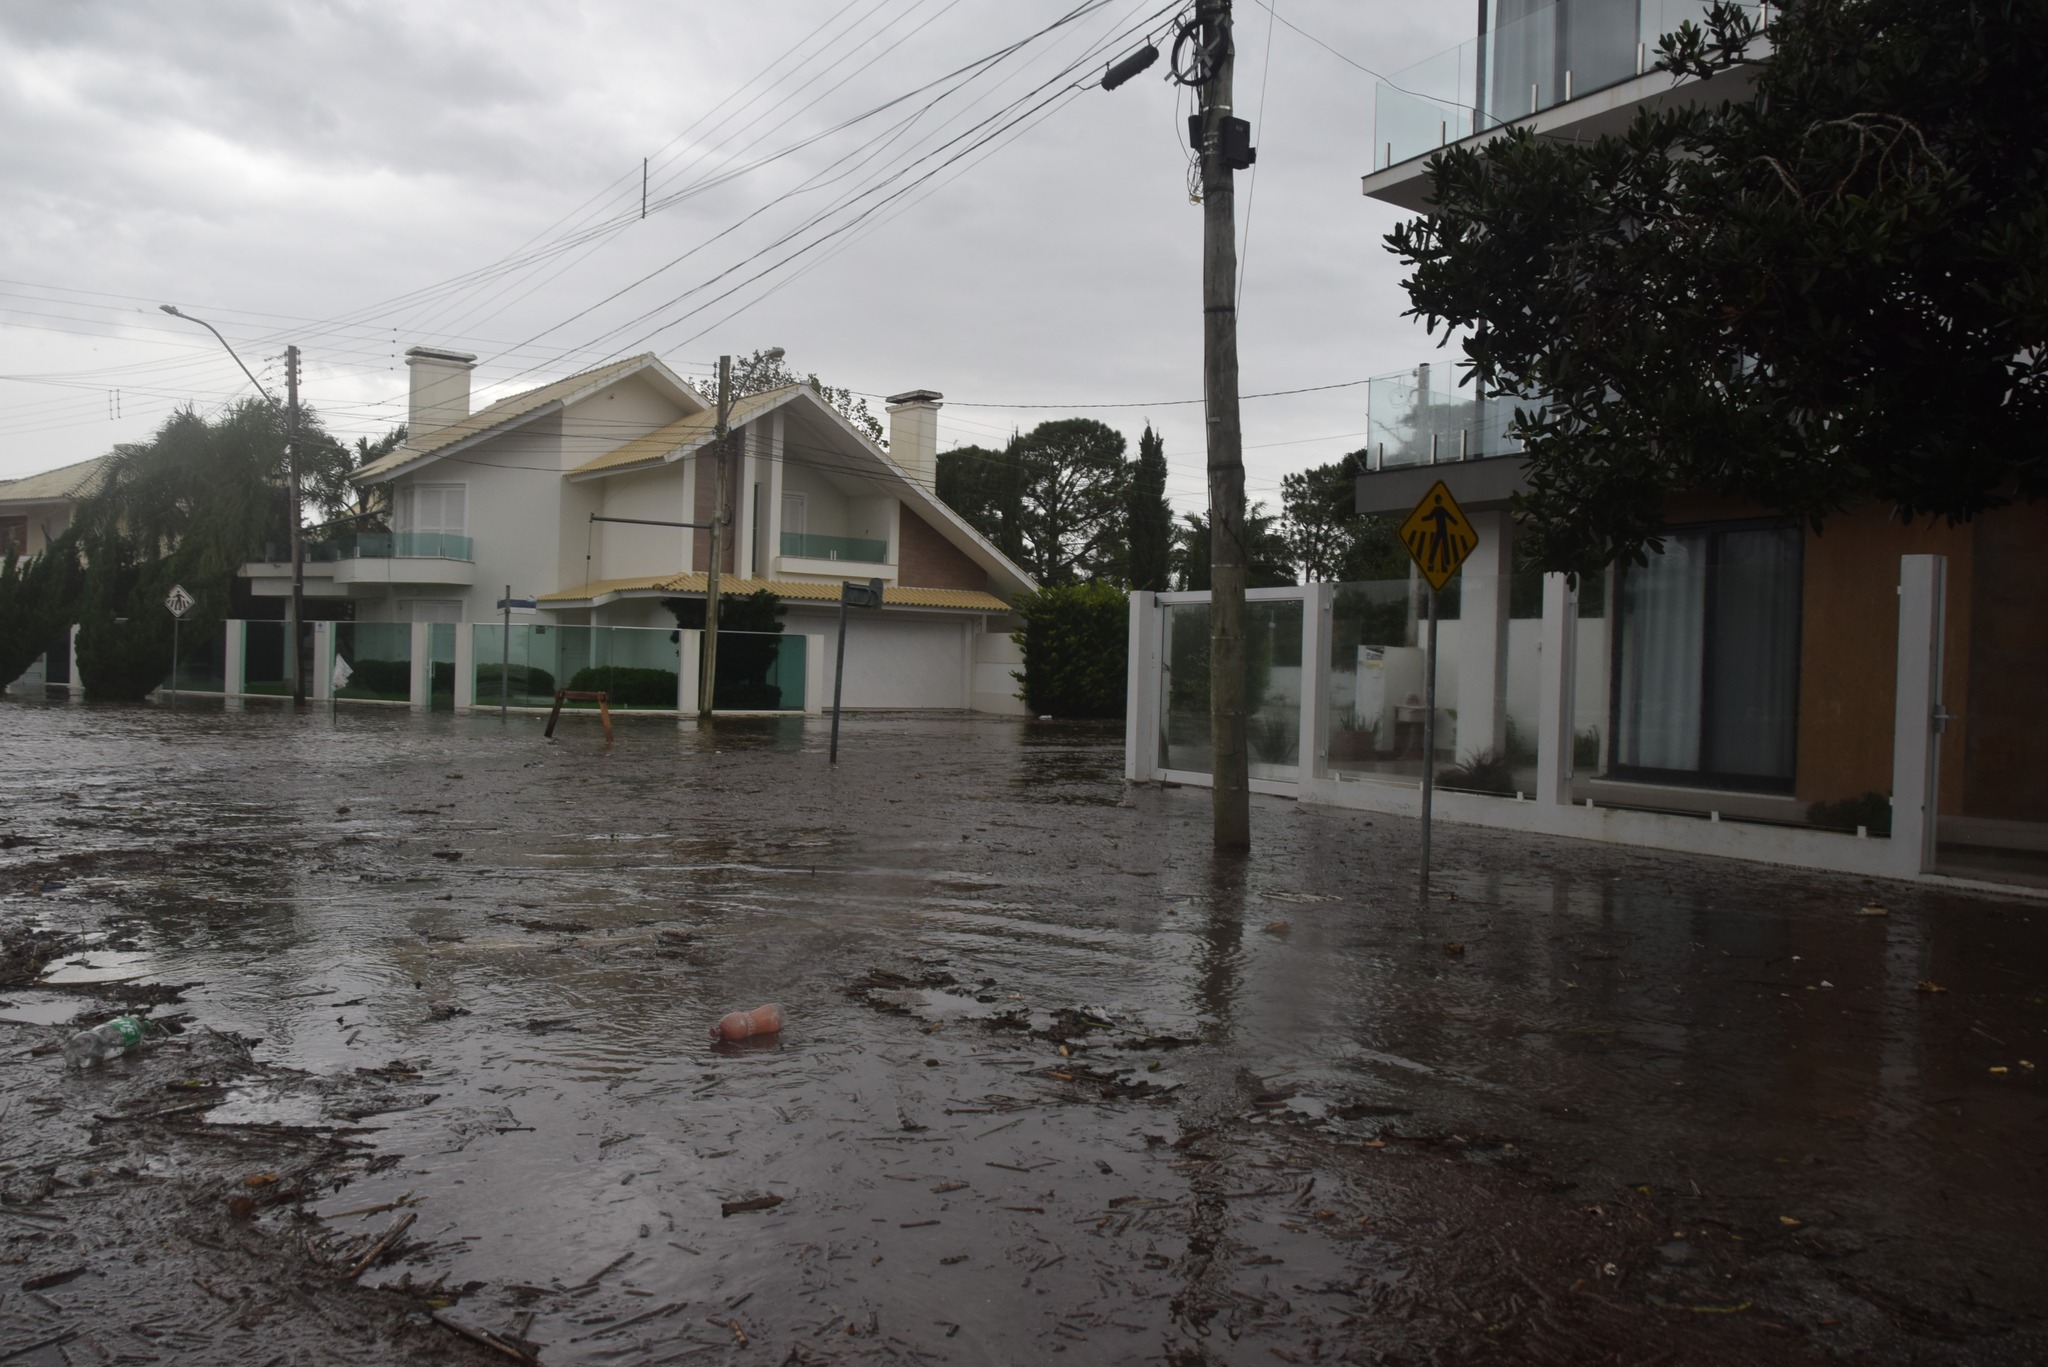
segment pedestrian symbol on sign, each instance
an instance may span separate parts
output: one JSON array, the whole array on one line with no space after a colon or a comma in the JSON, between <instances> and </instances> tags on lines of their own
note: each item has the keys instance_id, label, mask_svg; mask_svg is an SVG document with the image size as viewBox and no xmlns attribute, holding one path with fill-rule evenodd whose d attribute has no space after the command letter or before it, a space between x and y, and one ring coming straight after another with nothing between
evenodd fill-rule
<instances>
[{"instance_id":1,"label":"pedestrian symbol on sign","mask_svg":"<svg viewBox=\"0 0 2048 1367\"><path fill-rule=\"evenodd\" d=\"M1444 483L1438 480L1399 528L1399 535L1422 575L1434 589L1441 590L1477 545L1478 534Z\"/></svg>"},{"instance_id":2,"label":"pedestrian symbol on sign","mask_svg":"<svg viewBox=\"0 0 2048 1367\"><path fill-rule=\"evenodd\" d=\"M180 585L174 585L165 599L165 605L174 617L181 618L189 612L195 604L195 599Z\"/></svg>"}]
</instances>

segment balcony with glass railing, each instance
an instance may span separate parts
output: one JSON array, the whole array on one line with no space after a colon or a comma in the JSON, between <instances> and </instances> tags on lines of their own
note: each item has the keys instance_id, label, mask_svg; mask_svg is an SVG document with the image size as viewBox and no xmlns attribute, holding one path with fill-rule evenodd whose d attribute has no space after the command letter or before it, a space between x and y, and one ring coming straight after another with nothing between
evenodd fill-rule
<instances>
[{"instance_id":1,"label":"balcony with glass railing","mask_svg":"<svg viewBox=\"0 0 2048 1367\"><path fill-rule=\"evenodd\" d=\"M473 561L473 540L468 536L443 532L365 532L307 541L305 545L305 557L308 562L318 563L368 559L437 559L463 561Z\"/></svg>"},{"instance_id":2,"label":"balcony with glass railing","mask_svg":"<svg viewBox=\"0 0 2048 1367\"><path fill-rule=\"evenodd\" d=\"M1535 7L1499 0L1493 12L1510 17L1483 34L1380 80L1376 92L1372 167L1381 170L1646 74L1654 68L1659 42L1687 22L1702 26L1713 0L1561 0ZM1769 23L1769 3L1741 4L1762 27Z\"/></svg>"},{"instance_id":3,"label":"balcony with glass railing","mask_svg":"<svg viewBox=\"0 0 2048 1367\"><path fill-rule=\"evenodd\" d=\"M780 552L784 557L851 562L872 565L887 564L887 546L886 540L786 532L780 534Z\"/></svg>"},{"instance_id":4,"label":"balcony with glass railing","mask_svg":"<svg viewBox=\"0 0 2048 1367\"><path fill-rule=\"evenodd\" d=\"M1512 430L1516 408L1534 409L1538 403L1527 398L1482 398L1472 385L1456 383L1451 363L1419 365L1414 371L1370 380L1367 385L1368 425L1367 465L1372 471L1523 454L1524 446Z\"/></svg>"}]
</instances>

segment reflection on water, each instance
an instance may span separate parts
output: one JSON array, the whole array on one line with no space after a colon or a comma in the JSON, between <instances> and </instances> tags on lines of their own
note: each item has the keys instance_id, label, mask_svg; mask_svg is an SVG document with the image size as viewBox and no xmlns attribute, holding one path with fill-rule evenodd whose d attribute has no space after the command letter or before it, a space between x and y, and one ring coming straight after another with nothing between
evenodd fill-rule
<instances>
[{"instance_id":1,"label":"reflection on water","mask_svg":"<svg viewBox=\"0 0 2048 1367\"><path fill-rule=\"evenodd\" d=\"M885 1314L938 1356L1015 1358L1004 1324L1051 1344L1043 1284L1070 1307L1095 1294L1084 1259L1042 1267L1054 1221L1161 1194L1192 1201L1186 1227L1119 1230L1174 1266L1166 1308L1116 1309L1159 1333L1204 1331L1234 1270L1216 1250L1264 1247L1217 1178L1148 1157L1163 1138L1270 1112L1364 1136L1382 1128L1510 1136L1574 1180L1705 1189L1757 1208L1826 1209L1879 1245L1939 1225L1953 1255L2038 1274L2040 1200L2005 1179L2039 1116L2018 1059L2040 1060L2048 988L2040 908L1888 890L1890 916L1857 916L1867 890L1764 871L1450 830L1428 908L1415 906L1412 826L1260 800L1251 859L1212 860L1204 794L1122 787L1119 737L1100 727L903 716L849 718L837 768L825 765L823 722L622 718L610 749L575 731L545 743L538 720L354 711L305 716L3 706L0 732L22 775L0 864L58 885L6 909L117 932L139 946L52 966L51 984L131 976L196 984L183 1010L259 1041L263 1057L325 1076L399 1077L366 1124L393 1165L335 1197L335 1209L419 1194L432 1245L413 1277L565 1289L536 1309L550 1362L593 1361L651 1331L609 1327L670 1301L718 1308L757 1293L778 1343ZM1195 1041L1136 1074L1174 1086L1172 1102L1080 1103L1047 1043L985 1022L1020 1007L1030 1023L1084 1005L1128 1030ZM785 1006L782 1036L712 1047L708 1022L767 1000ZM237 1094L216 1119L309 1124L304 1096ZM877 964L946 981L856 1002L844 990ZM727 1218L722 1205L765 1194L783 1204Z\"/></svg>"}]
</instances>

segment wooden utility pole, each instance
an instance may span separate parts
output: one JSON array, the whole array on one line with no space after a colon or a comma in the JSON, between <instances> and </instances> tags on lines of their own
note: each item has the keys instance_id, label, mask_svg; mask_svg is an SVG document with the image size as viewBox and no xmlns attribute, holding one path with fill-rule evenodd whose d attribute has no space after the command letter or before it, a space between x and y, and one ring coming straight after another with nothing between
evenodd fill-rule
<instances>
[{"instance_id":1,"label":"wooden utility pole","mask_svg":"<svg viewBox=\"0 0 2048 1367\"><path fill-rule=\"evenodd\" d=\"M304 579L304 559L300 446L299 366L300 352L296 344L286 348L287 412L287 448L289 479L289 526L292 578L286 653L292 672L294 705L302 708L306 703L307 688L300 646L303 619Z\"/></svg>"},{"instance_id":2,"label":"wooden utility pole","mask_svg":"<svg viewBox=\"0 0 2048 1367\"><path fill-rule=\"evenodd\" d=\"M1211 537L1211 692L1213 844L1219 851L1249 848L1248 752L1246 739L1244 467L1242 463L1236 309L1237 267L1233 157L1225 131L1232 114L1234 56L1230 0L1203 0L1199 12L1202 45L1208 55L1209 79L1202 91L1201 167L1204 217L1203 286L1204 320L1204 374Z\"/></svg>"},{"instance_id":3,"label":"wooden utility pole","mask_svg":"<svg viewBox=\"0 0 2048 1367\"><path fill-rule=\"evenodd\" d=\"M699 717L708 719L713 713L716 678L722 542L722 534L727 517L726 467L731 405L731 356L722 354L719 360L716 430L714 444L713 504L709 537L709 558L705 603L705 623L701 661Z\"/></svg>"}]
</instances>

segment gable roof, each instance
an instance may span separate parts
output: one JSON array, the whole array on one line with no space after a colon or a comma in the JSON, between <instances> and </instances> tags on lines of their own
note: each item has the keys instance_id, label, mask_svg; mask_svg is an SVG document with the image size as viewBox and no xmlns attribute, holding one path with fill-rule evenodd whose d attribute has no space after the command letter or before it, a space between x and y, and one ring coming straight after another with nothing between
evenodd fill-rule
<instances>
[{"instance_id":1,"label":"gable roof","mask_svg":"<svg viewBox=\"0 0 2048 1367\"><path fill-rule=\"evenodd\" d=\"M579 481L598 476L669 462L686 456L716 437L717 416L715 408L688 416L627 443L568 472L570 479ZM791 399L805 385L795 384L744 396L733 402L727 421L734 428L761 416Z\"/></svg>"},{"instance_id":2,"label":"gable roof","mask_svg":"<svg viewBox=\"0 0 2048 1367\"><path fill-rule=\"evenodd\" d=\"M83 497L96 487L103 473L103 467L111 456L103 455L52 470L7 481L0 481L0 502L56 502Z\"/></svg>"},{"instance_id":3,"label":"gable roof","mask_svg":"<svg viewBox=\"0 0 2048 1367\"><path fill-rule=\"evenodd\" d=\"M418 463L449 454L453 451L559 408L640 371L653 369L700 406L707 402L696 390L670 371L652 352L643 354L581 372L495 402L462 419L409 442L352 474L352 481L360 484L386 481Z\"/></svg>"}]
</instances>

